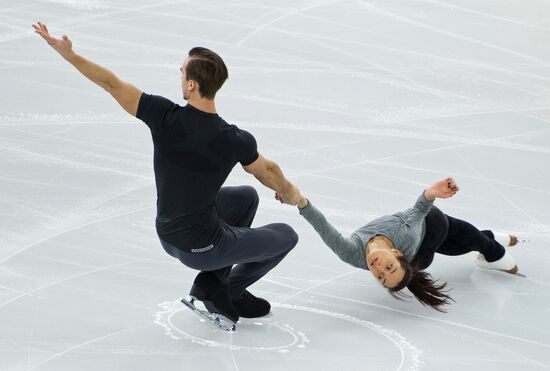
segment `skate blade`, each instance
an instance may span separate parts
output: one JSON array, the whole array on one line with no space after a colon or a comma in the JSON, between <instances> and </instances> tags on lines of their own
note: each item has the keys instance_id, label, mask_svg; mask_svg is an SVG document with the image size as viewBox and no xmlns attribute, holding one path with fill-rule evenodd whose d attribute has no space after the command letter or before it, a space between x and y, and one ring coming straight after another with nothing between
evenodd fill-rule
<instances>
[{"instance_id":1,"label":"skate blade","mask_svg":"<svg viewBox=\"0 0 550 371\"><path fill-rule=\"evenodd\" d=\"M514 248L521 244L522 244L530 242L530 238L528 237L520 238L516 236L513 237L515 237L515 241L511 244L506 247L510 248Z\"/></svg>"},{"instance_id":2,"label":"skate blade","mask_svg":"<svg viewBox=\"0 0 550 371\"><path fill-rule=\"evenodd\" d=\"M527 276L521 273L516 270L515 273L513 271L505 270L498 270L497 268L497 271L499 271L510 274L517 277L527 278Z\"/></svg>"},{"instance_id":3,"label":"skate blade","mask_svg":"<svg viewBox=\"0 0 550 371\"><path fill-rule=\"evenodd\" d=\"M221 314L213 313L208 312L208 311L196 308L194 303L197 299L192 296L186 296L188 297L182 298L181 302L198 315L210 323L218 328L229 332L236 331L236 324L225 316Z\"/></svg>"}]
</instances>

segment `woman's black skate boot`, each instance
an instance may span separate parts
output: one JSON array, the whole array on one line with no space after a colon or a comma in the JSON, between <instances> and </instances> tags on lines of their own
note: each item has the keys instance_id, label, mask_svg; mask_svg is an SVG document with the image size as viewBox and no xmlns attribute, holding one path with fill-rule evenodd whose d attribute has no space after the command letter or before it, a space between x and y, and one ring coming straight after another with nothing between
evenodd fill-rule
<instances>
[{"instance_id":1,"label":"woman's black skate boot","mask_svg":"<svg viewBox=\"0 0 550 371\"><path fill-rule=\"evenodd\" d=\"M267 300L253 296L249 291L245 290L239 299L233 301L233 305L236 309L238 313L241 317L248 318L254 318L261 317L267 315L270 311L271 306Z\"/></svg>"}]
</instances>

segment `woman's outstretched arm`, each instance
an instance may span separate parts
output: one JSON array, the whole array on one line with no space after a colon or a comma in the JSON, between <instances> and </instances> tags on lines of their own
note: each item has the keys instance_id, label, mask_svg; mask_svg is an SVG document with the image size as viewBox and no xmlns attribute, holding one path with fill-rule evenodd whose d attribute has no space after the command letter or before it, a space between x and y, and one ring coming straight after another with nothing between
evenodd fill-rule
<instances>
[{"instance_id":1,"label":"woman's outstretched arm","mask_svg":"<svg viewBox=\"0 0 550 371\"><path fill-rule=\"evenodd\" d=\"M441 199L449 198L455 195L459 190L459 188L456 182L452 177L448 177L437 182L433 184L424 191L424 195L429 201L433 201L437 198L443 198Z\"/></svg>"},{"instance_id":2,"label":"woman's outstretched arm","mask_svg":"<svg viewBox=\"0 0 550 371\"><path fill-rule=\"evenodd\" d=\"M355 267L365 269L366 265L364 255L364 248L359 240L350 237L346 238L332 226L321 212L303 196L298 204L299 212L313 227L328 247L343 261Z\"/></svg>"},{"instance_id":3,"label":"woman's outstretched arm","mask_svg":"<svg viewBox=\"0 0 550 371\"><path fill-rule=\"evenodd\" d=\"M449 198L455 195L459 188L452 177L448 177L437 182L426 188L418 198L414 206L403 213L406 219L412 221L426 217L426 216L432 207L436 198Z\"/></svg>"}]
</instances>

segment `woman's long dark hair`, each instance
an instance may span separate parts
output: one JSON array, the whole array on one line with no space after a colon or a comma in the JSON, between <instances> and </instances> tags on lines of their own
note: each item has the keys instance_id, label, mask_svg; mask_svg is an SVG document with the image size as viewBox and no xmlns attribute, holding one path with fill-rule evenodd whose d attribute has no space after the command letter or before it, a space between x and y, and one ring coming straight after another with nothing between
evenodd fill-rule
<instances>
[{"instance_id":1,"label":"woman's long dark hair","mask_svg":"<svg viewBox=\"0 0 550 371\"><path fill-rule=\"evenodd\" d=\"M403 279L393 288L389 289L390 294L396 298L401 299L408 296L400 291L407 287L417 300L423 304L441 312L446 312L443 306L455 301L450 296L445 293L449 291L445 289L448 283L437 284L438 280L433 280L430 274L419 269L410 263L401 255L398 260L405 271Z\"/></svg>"}]
</instances>

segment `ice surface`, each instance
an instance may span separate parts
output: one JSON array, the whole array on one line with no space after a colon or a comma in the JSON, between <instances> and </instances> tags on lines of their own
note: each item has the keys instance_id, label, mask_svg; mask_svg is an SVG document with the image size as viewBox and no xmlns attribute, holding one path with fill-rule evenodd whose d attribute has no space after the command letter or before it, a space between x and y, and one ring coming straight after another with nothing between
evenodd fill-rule
<instances>
[{"instance_id":1,"label":"ice surface","mask_svg":"<svg viewBox=\"0 0 550 371\"><path fill-rule=\"evenodd\" d=\"M399 0L375 1L216 1L0 0L0 231L0 371L138 370L550 370L550 282L546 279L550 260L550 48L550 1ZM71 36L76 50L144 90L182 103L178 68L190 47L202 45L220 52L229 67L230 78L217 97L218 112L228 121L255 133L261 153L278 162L284 171L345 235L375 217L409 207L426 184L452 174L462 187L456 198L437 203L447 213L471 221L474 225L531 237L531 241L512 251L525 278L477 269L472 254L454 258L438 256L428 271L450 285L455 303L445 315L423 307L414 301L396 301L367 274L339 261L292 207L278 205L270 191L237 167L226 184L252 184L260 191L261 201L254 226L283 221L292 225L301 236L297 248L273 271L250 289L274 303L271 317L241 321L235 334L216 331L177 301L187 293L195 273L164 253L154 231L155 197L150 133L143 123L125 114L109 95L82 77L31 31L33 21L46 22L53 34Z\"/></svg>"}]
</instances>

